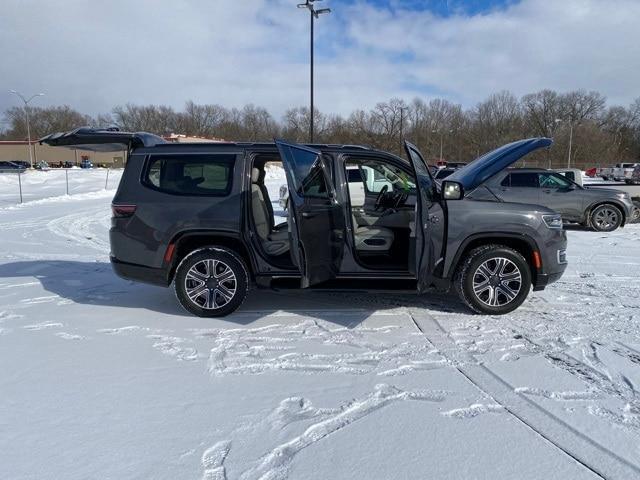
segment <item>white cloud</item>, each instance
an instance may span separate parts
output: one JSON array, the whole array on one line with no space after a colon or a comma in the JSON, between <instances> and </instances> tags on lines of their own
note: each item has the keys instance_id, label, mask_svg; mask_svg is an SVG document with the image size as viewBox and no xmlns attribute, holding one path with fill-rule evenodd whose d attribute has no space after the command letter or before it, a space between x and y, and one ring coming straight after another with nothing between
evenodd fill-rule
<instances>
[{"instance_id":1,"label":"white cloud","mask_svg":"<svg viewBox=\"0 0 640 480\"><path fill-rule=\"evenodd\" d=\"M45 91L47 104L67 104L90 113L107 112L113 105L128 102L169 104L180 109L186 99L238 107L250 102L266 106L278 115L290 106L303 105L308 101L308 17L295 7L296 0L189 0L174 2L155 0L113 0L106 2L79 0L52 2L45 0L4 0L0 20L0 44L5 46L0 64L0 110L16 102L3 91L13 87L26 92ZM582 88L598 90L609 97L611 103L629 103L640 94L640 37L637 26L640 4L638 0L547 0L526 0L503 9L473 16L458 14L444 18L425 12L384 8L363 2L351 6L327 1L335 12L318 20L317 105L322 111L346 113L355 108L365 108L394 96L444 96L469 106L497 90L508 89L519 95L545 88L564 90Z\"/></svg>"}]
</instances>

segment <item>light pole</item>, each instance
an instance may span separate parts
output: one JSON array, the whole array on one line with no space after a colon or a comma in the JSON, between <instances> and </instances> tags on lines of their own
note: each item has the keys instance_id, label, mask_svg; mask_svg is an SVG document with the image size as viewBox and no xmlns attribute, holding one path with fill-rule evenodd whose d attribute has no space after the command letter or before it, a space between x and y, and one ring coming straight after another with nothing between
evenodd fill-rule
<instances>
[{"instance_id":1,"label":"light pole","mask_svg":"<svg viewBox=\"0 0 640 480\"><path fill-rule=\"evenodd\" d=\"M573 138L573 134L574 124L573 120L569 120L570 129L569 142L568 154L567 163L567 168L570 168L572 150ZM555 123L560 123L563 121L560 119L555 119ZM577 122L575 126L580 125L580 122Z\"/></svg>"},{"instance_id":2,"label":"light pole","mask_svg":"<svg viewBox=\"0 0 640 480\"><path fill-rule=\"evenodd\" d=\"M571 159L572 147L573 127L574 127L573 122L570 122L570 129L569 146L568 155L567 166L568 170L570 167Z\"/></svg>"},{"instance_id":3,"label":"light pole","mask_svg":"<svg viewBox=\"0 0 640 480\"><path fill-rule=\"evenodd\" d=\"M400 107L400 126L399 131L400 135L400 139L401 151L404 140L404 111L409 109L407 108L409 107Z\"/></svg>"},{"instance_id":4,"label":"light pole","mask_svg":"<svg viewBox=\"0 0 640 480\"><path fill-rule=\"evenodd\" d=\"M10 90L9 92L16 95L23 101L26 118L28 138L28 147L29 153L30 167L33 168L33 154L31 146L30 124L29 113L29 103L35 98L40 96L44 96L44 93L39 93L33 95L27 99L20 93L15 90Z\"/></svg>"},{"instance_id":5,"label":"light pole","mask_svg":"<svg viewBox=\"0 0 640 480\"><path fill-rule=\"evenodd\" d=\"M313 144L314 136L314 20L323 14L327 14L331 12L331 9L325 8L316 10L313 5L315 1L322 1L320 0L306 0L305 2L297 5L298 8L307 8L310 13L310 114L309 137L309 142Z\"/></svg>"},{"instance_id":6,"label":"light pole","mask_svg":"<svg viewBox=\"0 0 640 480\"><path fill-rule=\"evenodd\" d=\"M439 161L442 161L443 159L443 146L444 130L439 130L441 131L436 130L432 130L432 133L440 133L440 154ZM451 129L447 131L450 133L454 131Z\"/></svg>"}]
</instances>

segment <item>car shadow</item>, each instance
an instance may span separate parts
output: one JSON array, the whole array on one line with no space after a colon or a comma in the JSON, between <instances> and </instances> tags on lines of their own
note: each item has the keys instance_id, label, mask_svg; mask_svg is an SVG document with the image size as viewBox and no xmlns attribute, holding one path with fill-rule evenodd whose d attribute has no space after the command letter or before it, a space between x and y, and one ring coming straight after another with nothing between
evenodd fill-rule
<instances>
[{"instance_id":1,"label":"car shadow","mask_svg":"<svg viewBox=\"0 0 640 480\"><path fill-rule=\"evenodd\" d=\"M222 320L239 324L249 324L267 315L282 314L302 315L323 320L345 326L353 327L365 320L375 311L395 309L404 307L424 308L438 312L457 313L470 313L455 296L449 294L431 293L424 295L357 290L313 290L285 289L271 290L251 289L242 307ZM172 290L122 279L115 274L108 262L87 262L63 260L39 260L35 261L20 261L0 264L0 278L9 279L24 278L37 279L46 291L78 304L146 310L168 315L189 316L179 304Z\"/></svg>"}]
</instances>

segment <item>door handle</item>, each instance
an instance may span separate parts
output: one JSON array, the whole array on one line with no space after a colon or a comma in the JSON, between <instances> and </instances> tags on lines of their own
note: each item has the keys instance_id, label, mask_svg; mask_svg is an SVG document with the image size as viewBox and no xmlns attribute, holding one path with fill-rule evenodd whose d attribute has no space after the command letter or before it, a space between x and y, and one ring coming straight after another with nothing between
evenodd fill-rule
<instances>
[{"instance_id":1,"label":"door handle","mask_svg":"<svg viewBox=\"0 0 640 480\"><path fill-rule=\"evenodd\" d=\"M316 215L316 213L308 212L303 212L302 215L303 218L314 218Z\"/></svg>"}]
</instances>

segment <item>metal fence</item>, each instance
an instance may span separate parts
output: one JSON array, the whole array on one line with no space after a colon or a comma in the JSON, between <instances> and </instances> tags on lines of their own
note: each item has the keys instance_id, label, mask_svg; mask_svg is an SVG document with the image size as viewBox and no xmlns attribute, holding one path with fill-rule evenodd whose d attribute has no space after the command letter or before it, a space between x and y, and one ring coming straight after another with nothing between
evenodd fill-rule
<instances>
[{"instance_id":1,"label":"metal fence","mask_svg":"<svg viewBox=\"0 0 640 480\"><path fill-rule=\"evenodd\" d=\"M10 205L48 198L69 195L75 195L117 188L123 169L82 169L72 168L70 169L52 169L47 171L27 170L22 172L0 171L0 205Z\"/></svg>"}]
</instances>

